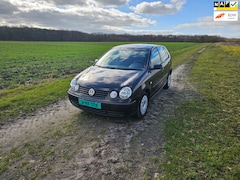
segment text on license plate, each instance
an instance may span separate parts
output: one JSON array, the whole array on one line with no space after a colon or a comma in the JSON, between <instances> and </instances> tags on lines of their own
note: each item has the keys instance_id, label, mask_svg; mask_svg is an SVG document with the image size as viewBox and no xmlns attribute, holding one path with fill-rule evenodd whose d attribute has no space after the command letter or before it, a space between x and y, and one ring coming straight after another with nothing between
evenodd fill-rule
<instances>
[{"instance_id":1,"label":"text on license plate","mask_svg":"<svg viewBox=\"0 0 240 180\"><path fill-rule=\"evenodd\" d=\"M89 101L88 100L78 99L79 106L80 105L81 105L93 108L97 109L101 109L101 103Z\"/></svg>"}]
</instances>

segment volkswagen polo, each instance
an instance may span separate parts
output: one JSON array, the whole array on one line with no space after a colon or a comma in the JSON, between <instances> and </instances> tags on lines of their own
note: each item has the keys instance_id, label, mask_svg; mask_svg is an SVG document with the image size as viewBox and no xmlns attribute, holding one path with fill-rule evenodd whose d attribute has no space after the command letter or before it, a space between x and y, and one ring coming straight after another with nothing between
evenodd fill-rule
<instances>
[{"instance_id":1,"label":"volkswagen polo","mask_svg":"<svg viewBox=\"0 0 240 180\"><path fill-rule=\"evenodd\" d=\"M124 44L112 48L91 66L86 69L74 77L71 82L68 94L70 102L75 106L85 111L103 115L119 117L127 115L135 115L140 118L144 116L147 112L149 101L154 95L162 89L167 89L170 87L172 70L171 65L171 57L169 52L165 46L152 44Z\"/></svg>"}]
</instances>

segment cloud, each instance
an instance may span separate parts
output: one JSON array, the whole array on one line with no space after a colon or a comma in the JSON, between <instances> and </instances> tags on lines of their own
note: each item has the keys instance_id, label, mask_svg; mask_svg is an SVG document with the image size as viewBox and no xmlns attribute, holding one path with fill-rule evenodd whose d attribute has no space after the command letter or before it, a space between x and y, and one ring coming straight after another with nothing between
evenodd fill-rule
<instances>
[{"instance_id":1,"label":"cloud","mask_svg":"<svg viewBox=\"0 0 240 180\"><path fill-rule=\"evenodd\" d=\"M171 0L170 2L175 5L175 6L178 11L181 10L182 6L186 3L186 0Z\"/></svg>"},{"instance_id":2,"label":"cloud","mask_svg":"<svg viewBox=\"0 0 240 180\"><path fill-rule=\"evenodd\" d=\"M152 14L156 15L165 14L172 14L177 12L181 10L182 6L186 3L186 0L171 0L169 4L165 4L160 1L150 2L143 2L139 4L135 7L132 7L132 9L136 12L134 13L143 14Z\"/></svg>"},{"instance_id":3,"label":"cloud","mask_svg":"<svg viewBox=\"0 0 240 180\"><path fill-rule=\"evenodd\" d=\"M128 4L129 0L73 0L69 1L65 0L44 0L47 2L52 3L58 5L76 5L83 6L90 5L94 5L99 6L97 5L106 6L116 6Z\"/></svg>"},{"instance_id":4,"label":"cloud","mask_svg":"<svg viewBox=\"0 0 240 180\"><path fill-rule=\"evenodd\" d=\"M18 11L18 8L9 2L3 0L1 1L0 2L0 14L5 15L10 15L14 13L16 11Z\"/></svg>"},{"instance_id":5,"label":"cloud","mask_svg":"<svg viewBox=\"0 0 240 180\"><path fill-rule=\"evenodd\" d=\"M47 2L57 5L79 5L86 6L88 3L87 4L88 0L69 0L71 1L63 0L44 0Z\"/></svg>"},{"instance_id":6,"label":"cloud","mask_svg":"<svg viewBox=\"0 0 240 180\"><path fill-rule=\"evenodd\" d=\"M108 31L105 32L108 32L116 34L124 34L141 35L169 35L169 34L173 35L177 35L180 33L175 32L172 30L153 30L137 29L132 29L120 28L111 26L107 26L104 28Z\"/></svg>"},{"instance_id":7,"label":"cloud","mask_svg":"<svg viewBox=\"0 0 240 180\"><path fill-rule=\"evenodd\" d=\"M110 5L116 6L128 4L128 2L131 0L94 0L94 2L98 4L108 6L112 6Z\"/></svg>"},{"instance_id":8,"label":"cloud","mask_svg":"<svg viewBox=\"0 0 240 180\"><path fill-rule=\"evenodd\" d=\"M197 22L193 23L186 23L177 25L174 29L177 31L183 30L187 30L192 32L192 34L200 34L217 35L225 37L233 38L240 37L240 21L214 21L213 16L205 16L207 17L202 17L197 20ZM240 19L240 13L238 13L238 19Z\"/></svg>"},{"instance_id":9,"label":"cloud","mask_svg":"<svg viewBox=\"0 0 240 180\"><path fill-rule=\"evenodd\" d=\"M240 22L238 21L215 21L213 20L213 16L207 16L205 17L199 18L197 22L193 23L189 23L181 24L175 27L177 29L195 28L212 29L219 29L229 27L231 27L232 30L239 30L240 32ZM240 20L240 15L239 18Z\"/></svg>"},{"instance_id":10,"label":"cloud","mask_svg":"<svg viewBox=\"0 0 240 180\"><path fill-rule=\"evenodd\" d=\"M50 3L46 1L24 0L9 0L12 2L7 4L10 7L12 7L10 12L16 11L14 13L4 18L4 21L0 21L0 25L21 26L39 27L44 28L59 29L74 30L92 33L97 32L104 32L102 33L110 32L111 29L118 29L136 27L145 27L156 24L156 21L146 18L144 18L139 15L132 13L126 13L112 7L104 8L91 5L84 4L84 6L76 5L58 5ZM115 3L119 2L124 3L128 0L121 1L112 1ZM56 1L61 4L64 1L58 0Z\"/></svg>"}]
</instances>

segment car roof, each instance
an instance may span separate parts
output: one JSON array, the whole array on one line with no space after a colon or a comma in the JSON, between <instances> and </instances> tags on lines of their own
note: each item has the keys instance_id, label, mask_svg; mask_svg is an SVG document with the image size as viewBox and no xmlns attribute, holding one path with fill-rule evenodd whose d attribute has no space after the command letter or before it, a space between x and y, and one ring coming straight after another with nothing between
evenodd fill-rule
<instances>
[{"instance_id":1,"label":"car roof","mask_svg":"<svg viewBox=\"0 0 240 180\"><path fill-rule=\"evenodd\" d=\"M165 46L153 44L121 44L123 45L119 45L112 48L138 48L151 49L155 47L161 47L159 46L163 47Z\"/></svg>"}]
</instances>

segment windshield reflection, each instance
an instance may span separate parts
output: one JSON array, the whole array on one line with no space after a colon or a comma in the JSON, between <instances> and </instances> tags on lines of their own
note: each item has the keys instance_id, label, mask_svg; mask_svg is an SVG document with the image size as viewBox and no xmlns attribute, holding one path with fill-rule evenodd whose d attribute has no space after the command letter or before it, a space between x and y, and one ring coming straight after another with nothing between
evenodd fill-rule
<instances>
[{"instance_id":1,"label":"windshield reflection","mask_svg":"<svg viewBox=\"0 0 240 180\"><path fill-rule=\"evenodd\" d=\"M100 67L115 69L137 70L141 70L146 68L147 64L148 54L149 56L149 51L148 49L130 48L114 48L107 52L95 65L99 66Z\"/></svg>"}]
</instances>

